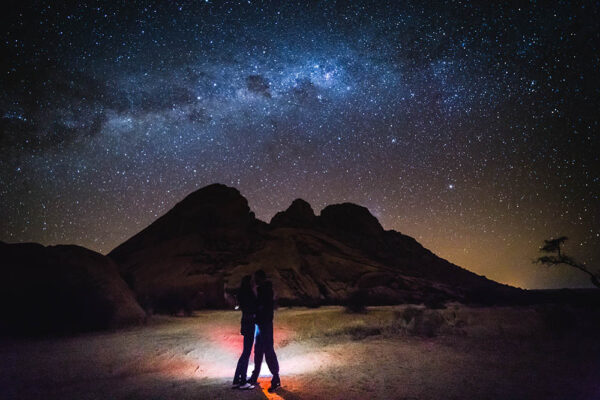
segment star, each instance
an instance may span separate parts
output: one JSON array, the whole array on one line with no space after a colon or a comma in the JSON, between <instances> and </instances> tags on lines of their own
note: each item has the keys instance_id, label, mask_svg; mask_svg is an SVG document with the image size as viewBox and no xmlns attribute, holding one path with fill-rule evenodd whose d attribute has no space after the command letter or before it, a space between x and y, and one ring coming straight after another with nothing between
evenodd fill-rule
<instances>
[{"instance_id":1,"label":"star","mask_svg":"<svg viewBox=\"0 0 600 400\"><path fill-rule=\"evenodd\" d=\"M5 50L0 75L0 148L1 240L80 244L105 253L139 231L191 192L214 181L234 185L247 197L256 216L266 221L301 196L317 211L331 203L350 202L373 206L383 226L413 236L433 252L457 264L501 282L529 287L587 286L588 282L558 271L550 276L529 265L537 243L553 235L568 234L579 245L573 255L591 265L600 262L598 149L599 144L597 31L586 29L597 25L596 4L587 0L572 7L532 2L513 8L455 1L423 7L419 3L358 1L305 7L302 3L206 2L169 4L159 8L135 1L125 9L109 2L98 8L23 2L12 7L1 30Z\"/></svg>"}]
</instances>

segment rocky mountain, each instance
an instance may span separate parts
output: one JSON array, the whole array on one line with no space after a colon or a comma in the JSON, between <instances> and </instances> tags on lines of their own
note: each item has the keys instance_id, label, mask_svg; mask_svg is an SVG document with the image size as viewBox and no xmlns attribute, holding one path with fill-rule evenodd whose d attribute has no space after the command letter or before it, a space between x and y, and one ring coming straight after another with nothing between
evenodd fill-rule
<instances>
[{"instance_id":1,"label":"rocky mountain","mask_svg":"<svg viewBox=\"0 0 600 400\"><path fill-rule=\"evenodd\" d=\"M117 266L110 258L82 247L69 245L50 246L46 247L34 243L8 244L0 242L1 277L0 288L0 333L24 334L69 333L75 332L119 327L143 322L147 316L136 301L135 296L120 275Z\"/></svg>"},{"instance_id":2,"label":"rocky mountain","mask_svg":"<svg viewBox=\"0 0 600 400\"><path fill-rule=\"evenodd\" d=\"M143 306L158 311L172 311L183 304L187 308L223 306L228 293L239 285L242 276L262 267L272 279L280 304L316 304L342 303L353 293L359 292L369 304L387 304L407 302L439 302L449 300L472 302L499 302L518 295L520 290L486 279L438 257L410 237L392 230L384 230L376 218L364 207L349 203L328 205L317 216L306 201L297 198L286 211L278 212L268 224L255 218L246 200L236 189L219 184L213 184L192 193L159 219L108 254L119 265L121 273L134 290Z\"/></svg>"}]
</instances>

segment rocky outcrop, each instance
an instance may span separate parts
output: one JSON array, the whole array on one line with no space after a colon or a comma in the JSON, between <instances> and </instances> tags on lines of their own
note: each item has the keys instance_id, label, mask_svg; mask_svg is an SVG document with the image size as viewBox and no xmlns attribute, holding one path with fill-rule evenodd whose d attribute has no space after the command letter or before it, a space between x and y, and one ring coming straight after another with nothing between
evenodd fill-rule
<instances>
[{"instance_id":1,"label":"rocky outcrop","mask_svg":"<svg viewBox=\"0 0 600 400\"><path fill-rule=\"evenodd\" d=\"M384 233L384 231L378 220L371 214L367 208L351 203L344 203L342 204L329 205L322 210L319 219L322 226L332 231L349 234L357 236L376 237Z\"/></svg>"},{"instance_id":2,"label":"rocky outcrop","mask_svg":"<svg viewBox=\"0 0 600 400\"><path fill-rule=\"evenodd\" d=\"M37 244L0 244L0 333L66 333L117 327L144 322L147 313L190 313L193 309L227 306L227 295L237 288L243 276L263 268L272 280L280 305L339 304L361 296L367 304L426 303L439 304L449 300L495 304L520 297L521 292L517 289L488 280L438 257L410 237L392 230L385 230L367 208L349 203L329 205L316 217L310 204L301 199L294 200L288 209L275 215L269 224L256 219L244 197L235 188L214 184L192 193L156 221L105 256L78 246L44 246Z\"/></svg>"},{"instance_id":3,"label":"rocky outcrop","mask_svg":"<svg viewBox=\"0 0 600 400\"><path fill-rule=\"evenodd\" d=\"M236 189L219 184L213 184L192 193L159 219L112 251L109 256L119 264L121 273L135 291L143 307L149 311L174 313L179 311L188 312L195 308L220 307L224 306L224 276L227 270L245 260L248 254L256 251L262 244L267 224L258 220L250 210L247 201Z\"/></svg>"},{"instance_id":4,"label":"rocky outcrop","mask_svg":"<svg viewBox=\"0 0 600 400\"><path fill-rule=\"evenodd\" d=\"M65 245L45 247L35 243L15 244L0 243L1 274L0 285L0 331L6 333L40 334L45 333L65 333L118 327L142 323L145 319L145 313L138 304L133 293L121 277L115 264L110 258L79 246Z\"/></svg>"},{"instance_id":5,"label":"rocky outcrop","mask_svg":"<svg viewBox=\"0 0 600 400\"><path fill-rule=\"evenodd\" d=\"M292 203L285 211L279 212L271 219L270 226L275 228L280 227L305 228L314 228L317 220L311 205L303 199L295 199Z\"/></svg>"},{"instance_id":6,"label":"rocky outcrop","mask_svg":"<svg viewBox=\"0 0 600 400\"><path fill-rule=\"evenodd\" d=\"M247 200L235 189L219 184L212 184L192 193L152 224L119 246L110 253L111 257L120 262L139 251L144 251L155 245L160 245L174 239L185 238L200 233L205 233L208 239L209 234L235 230L245 231L258 223L248 206Z\"/></svg>"},{"instance_id":7,"label":"rocky outcrop","mask_svg":"<svg viewBox=\"0 0 600 400\"><path fill-rule=\"evenodd\" d=\"M367 208L350 203L329 205L316 217L310 204L301 199L294 200L288 209L275 215L269 225L257 220L249 209L247 201L236 189L221 185L211 185L193 193L148 227L108 254L119 264L120 269L146 308L162 311L166 308L220 307L224 305L223 294L237 288L243 276L261 268L267 271L273 281L281 304L310 304L342 303L354 292L358 291L377 304L394 304L404 302L438 302L446 300L470 301L482 295L493 302L516 293L517 289L498 284L439 258L410 237L392 230L386 231Z\"/></svg>"}]
</instances>

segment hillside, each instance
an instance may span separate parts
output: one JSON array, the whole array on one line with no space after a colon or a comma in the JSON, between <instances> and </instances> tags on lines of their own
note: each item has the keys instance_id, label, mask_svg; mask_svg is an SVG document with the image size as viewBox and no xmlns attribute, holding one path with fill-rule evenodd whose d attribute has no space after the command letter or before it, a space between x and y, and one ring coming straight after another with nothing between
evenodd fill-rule
<instances>
[{"instance_id":1,"label":"hillside","mask_svg":"<svg viewBox=\"0 0 600 400\"><path fill-rule=\"evenodd\" d=\"M357 290L370 304L386 304L408 302L437 302L449 300L492 303L505 301L522 293L517 289L497 283L475 274L438 257L410 237L392 230L384 230L378 221L366 208L350 203L328 205L316 216L307 201L299 199L294 201L287 210L277 213L268 224L255 218L246 200L236 189L219 184L213 184L192 193L156 221L108 254L119 266L122 274L134 290L145 307L160 309L185 297L191 308L224 306L224 294L238 286L242 276L262 267L273 281L280 304L305 305L340 303Z\"/></svg>"},{"instance_id":2,"label":"hillside","mask_svg":"<svg viewBox=\"0 0 600 400\"><path fill-rule=\"evenodd\" d=\"M0 272L3 276L0 280L0 333L19 334L33 334L66 333L120 327L144 322L147 317L136 301L134 294L123 280L115 263L109 258L93 251L75 245L44 246L34 243L7 244L0 241Z\"/></svg>"}]
</instances>

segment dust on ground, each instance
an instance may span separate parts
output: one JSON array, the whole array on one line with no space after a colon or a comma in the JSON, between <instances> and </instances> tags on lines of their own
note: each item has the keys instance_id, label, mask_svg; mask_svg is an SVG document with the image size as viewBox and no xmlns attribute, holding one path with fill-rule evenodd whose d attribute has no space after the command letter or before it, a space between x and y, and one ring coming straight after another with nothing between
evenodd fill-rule
<instances>
[{"instance_id":1,"label":"dust on ground","mask_svg":"<svg viewBox=\"0 0 600 400\"><path fill-rule=\"evenodd\" d=\"M279 309L276 313L275 322L276 351L281 365L282 388L274 395L268 394L269 376L267 366L263 365L260 387L249 391L231 390L230 383L243 342L239 332L239 313L231 311L202 311L188 318L156 316L145 326L112 332L88 334L68 338L5 340L0 342L0 399L266 399L463 399L600 399L600 352L598 312L562 307L504 307L472 308L455 304L443 310L431 310L413 306L373 307L365 314L348 314L340 307Z\"/></svg>"}]
</instances>

